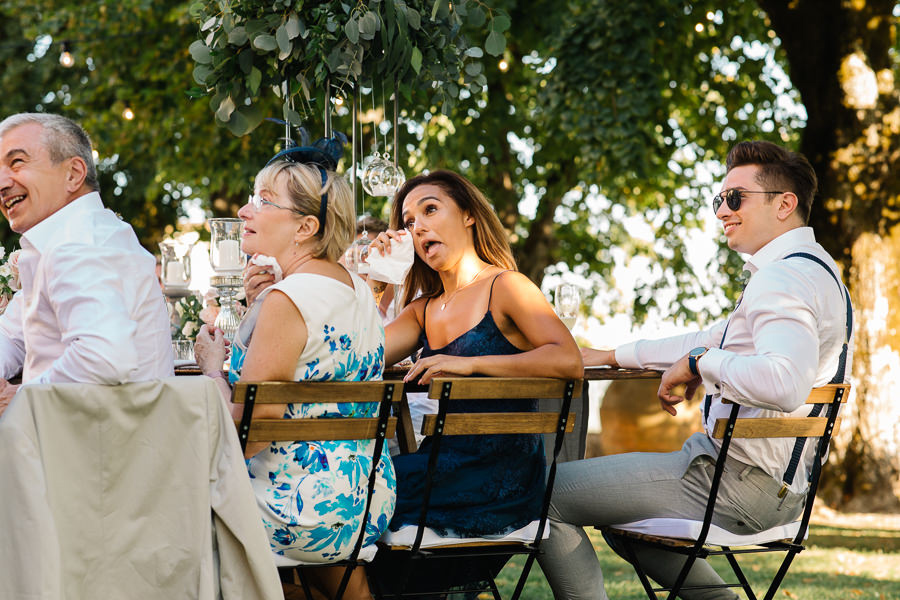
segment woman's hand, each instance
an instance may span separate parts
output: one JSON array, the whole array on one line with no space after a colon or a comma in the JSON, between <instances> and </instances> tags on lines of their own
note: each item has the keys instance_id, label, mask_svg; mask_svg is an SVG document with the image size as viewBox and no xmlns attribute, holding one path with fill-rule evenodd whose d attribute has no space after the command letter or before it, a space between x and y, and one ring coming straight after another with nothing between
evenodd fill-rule
<instances>
[{"instance_id":1,"label":"woman's hand","mask_svg":"<svg viewBox=\"0 0 900 600\"><path fill-rule=\"evenodd\" d=\"M216 374L222 370L223 364L230 353L230 342L226 339L222 330L213 326L204 324L198 334L194 346L195 359L203 374L207 375Z\"/></svg>"},{"instance_id":2,"label":"woman's hand","mask_svg":"<svg viewBox=\"0 0 900 600\"><path fill-rule=\"evenodd\" d=\"M393 230L390 229L378 234L370 244L369 248L377 250L382 255L391 253L391 244L392 240L400 241L403 235L407 235L409 233L405 230Z\"/></svg>"},{"instance_id":3,"label":"woman's hand","mask_svg":"<svg viewBox=\"0 0 900 600\"><path fill-rule=\"evenodd\" d=\"M404 378L405 382L415 381L418 376L418 384L429 384L434 377L443 376L467 376L475 373L475 357L468 357L445 355L434 355L419 360L412 366Z\"/></svg>"},{"instance_id":4,"label":"woman's hand","mask_svg":"<svg viewBox=\"0 0 900 600\"><path fill-rule=\"evenodd\" d=\"M275 277L271 270L271 267L257 265L248 262L243 273L243 285L248 304L252 304L261 292L275 282Z\"/></svg>"}]
</instances>

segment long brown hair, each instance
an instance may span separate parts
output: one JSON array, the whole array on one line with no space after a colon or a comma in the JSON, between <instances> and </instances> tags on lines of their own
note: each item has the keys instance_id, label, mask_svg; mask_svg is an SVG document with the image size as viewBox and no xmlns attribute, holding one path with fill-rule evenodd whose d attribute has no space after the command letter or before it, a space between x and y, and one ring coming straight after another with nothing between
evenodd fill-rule
<instances>
[{"instance_id":1,"label":"long brown hair","mask_svg":"<svg viewBox=\"0 0 900 600\"><path fill-rule=\"evenodd\" d=\"M485 262L504 269L511 270L517 269L505 232L490 203L481 191L462 175L446 170L438 170L430 173L416 176L406 181L394 197L391 210L390 225L393 230L402 230L402 209L405 198L412 190L421 185L431 184L440 187L464 213L472 217L474 221L473 232L474 247L479 258ZM404 282L403 306L419 296L434 297L444 292L439 274L427 265L415 254L413 265Z\"/></svg>"}]
</instances>

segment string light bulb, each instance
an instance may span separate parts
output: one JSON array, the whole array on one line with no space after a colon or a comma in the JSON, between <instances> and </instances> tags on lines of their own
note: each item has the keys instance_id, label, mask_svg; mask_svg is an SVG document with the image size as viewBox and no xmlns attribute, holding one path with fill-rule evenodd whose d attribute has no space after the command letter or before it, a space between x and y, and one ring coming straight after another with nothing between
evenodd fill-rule
<instances>
[{"instance_id":1,"label":"string light bulb","mask_svg":"<svg viewBox=\"0 0 900 600\"><path fill-rule=\"evenodd\" d=\"M509 69L509 64L507 60L505 59L501 59L498 64L498 69L499 67L500 71L505 72Z\"/></svg>"},{"instance_id":2,"label":"string light bulb","mask_svg":"<svg viewBox=\"0 0 900 600\"><path fill-rule=\"evenodd\" d=\"M134 119L135 115L130 105L126 103L122 113L122 117L127 120L130 121Z\"/></svg>"},{"instance_id":3,"label":"string light bulb","mask_svg":"<svg viewBox=\"0 0 900 600\"><path fill-rule=\"evenodd\" d=\"M61 53L59 59L61 65L66 68L71 68L74 64L74 58L71 52L68 42L62 42L61 47Z\"/></svg>"}]
</instances>

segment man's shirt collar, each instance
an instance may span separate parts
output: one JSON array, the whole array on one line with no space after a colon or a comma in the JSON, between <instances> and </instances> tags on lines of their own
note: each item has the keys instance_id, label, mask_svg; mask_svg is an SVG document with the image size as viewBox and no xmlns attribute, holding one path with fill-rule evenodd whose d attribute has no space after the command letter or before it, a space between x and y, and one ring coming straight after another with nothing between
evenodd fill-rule
<instances>
[{"instance_id":1,"label":"man's shirt collar","mask_svg":"<svg viewBox=\"0 0 900 600\"><path fill-rule=\"evenodd\" d=\"M64 225L71 220L89 212L104 209L99 192L94 191L81 196L67 204L22 234L22 243L26 243L42 254L62 242L69 241L64 234L67 229Z\"/></svg>"},{"instance_id":2,"label":"man's shirt collar","mask_svg":"<svg viewBox=\"0 0 900 600\"><path fill-rule=\"evenodd\" d=\"M765 266L782 258L791 251L795 250L799 246L807 246L816 244L814 232L811 227L799 227L788 231L772 240L747 259L744 265L744 269L754 273Z\"/></svg>"}]
</instances>

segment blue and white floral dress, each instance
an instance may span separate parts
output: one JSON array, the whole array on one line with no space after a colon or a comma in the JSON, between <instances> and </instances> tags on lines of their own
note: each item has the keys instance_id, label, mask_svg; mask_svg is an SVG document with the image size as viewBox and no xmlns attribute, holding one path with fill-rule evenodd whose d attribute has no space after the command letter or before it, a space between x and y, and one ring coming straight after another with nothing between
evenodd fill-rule
<instances>
[{"instance_id":1,"label":"blue and white floral dress","mask_svg":"<svg viewBox=\"0 0 900 600\"><path fill-rule=\"evenodd\" d=\"M247 461L252 484L273 552L293 559L313 563L328 563L348 557L352 551L365 509L368 476L374 441L276 442ZM361 279L351 273L354 289L332 278L314 274L300 273L291 275L264 291L280 290L292 300L302 315L308 330L308 339L294 374L295 380L332 381L381 380L384 366L384 330L371 292ZM387 528L395 506L396 479L389 454L385 448L380 459L364 545L373 544ZM377 416L377 403L288 404L284 418L317 417L325 418L342 415ZM262 300L262 294L247 313L235 337L231 362L233 379L239 373Z\"/></svg>"}]
</instances>

